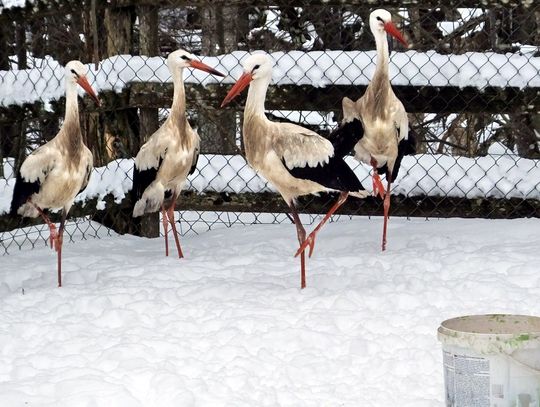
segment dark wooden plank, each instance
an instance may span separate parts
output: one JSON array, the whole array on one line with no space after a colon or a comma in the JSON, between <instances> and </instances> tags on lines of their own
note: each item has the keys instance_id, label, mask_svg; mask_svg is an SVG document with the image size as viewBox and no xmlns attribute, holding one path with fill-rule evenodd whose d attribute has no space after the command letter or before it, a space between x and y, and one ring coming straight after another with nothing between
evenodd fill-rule
<instances>
[{"instance_id":1,"label":"dark wooden plank","mask_svg":"<svg viewBox=\"0 0 540 407\"><path fill-rule=\"evenodd\" d=\"M407 197L400 195L392 195L391 216L443 218L452 217L507 218L532 217L540 217L540 201L535 200L511 199L497 199L479 198L475 199L425 196L413 197ZM289 212L289 208L278 194L270 193L248 193L236 194L208 192L203 195L196 194L191 192L184 192L177 202L177 210L244 212ZM338 214L369 216L383 216L382 200L374 197L363 199L350 198L339 210ZM301 213L325 214L337 198L337 195L323 194L319 196L308 196L299 198L298 208Z\"/></svg>"},{"instance_id":2,"label":"dark wooden plank","mask_svg":"<svg viewBox=\"0 0 540 407\"><path fill-rule=\"evenodd\" d=\"M430 197L425 196L409 197L392 195L391 216L438 218L457 217L499 219L530 217L540 218L540 200L509 199ZM281 197L273 193L243 193L239 194L210 192L203 194L186 191L178 199L176 209L182 211L188 210L205 211L289 213L289 209ZM104 198L107 207L103 210L96 210L96 200L92 200L83 205L75 204L70 212L70 217L79 217L88 216L100 223L106 223L119 233L138 233L131 217L131 202L126 198L119 204L115 204L113 196L109 195ZM370 216L382 216L382 200L372 197L361 200L352 197L339 209L338 214ZM323 194L319 197L309 196L300 198L298 208L301 213L325 214L338 195ZM42 223L40 218L32 219L0 215L0 232L10 231L19 228ZM59 222L59 214L51 214L52 222Z\"/></svg>"},{"instance_id":3,"label":"dark wooden plank","mask_svg":"<svg viewBox=\"0 0 540 407\"><path fill-rule=\"evenodd\" d=\"M219 6L257 7L272 6L279 6L319 7L342 6L368 8L380 7L389 9L413 7L430 8L444 7L453 8L461 7L470 8L482 7L487 8L510 8L519 6L533 10L537 7L535 1L509 0L374 0L275 0L271 1L257 0L212 0L211 4ZM74 10L79 11L90 7L90 2L82 2L78 0L37 0L24 7L18 7L2 9L0 13L0 21L19 21L32 18L40 18L60 13L64 14ZM182 7L206 7L210 4L208 0L111 0L109 1L97 1L97 8L141 6L157 6L165 8Z\"/></svg>"},{"instance_id":4,"label":"dark wooden plank","mask_svg":"<svg viewBox=\"0 0 540 407\"><path fill-rule=\"evenodd\" d=\"M457 112L476 113L516 113L527 112L536 114L540 113L540 88L527 88L521 89L512 87L502 88L489 87L482 90L475 88L394 86L395 93L403 102L408 113L453 113ZM270 87L265 105L268 110L304 110L341 112L341 101L345 95L354 100L360 97L365 90L365 86L354 86L334 85L322 88L307 86L284 85ZM99 111L106 112L131 108L166 108L171 106L173 89L171 84L147 83L135 83L118 94L111 91L99 92L102 105L98 109L89 97L83 97L80 111L89 112ZM205 87L201 85L186 84L187 105L194 108L201 105L218 110L221 102L232 85L209 85ZM33 116L40 114L42 107L40 102L18 106L0 107L0 123L9 123L20 119L26 115ZM246 96L244 92L225 109L243 110ZM60 106L64 103L62 98L51 104Z\"/></svg>"},{"instance_id":5,"label":"dark wooden plank","mask_svg":"<svg viewBox=\"0 0 540 407\"><path fill-rule=\"evenodd\" d=\"M340 6L352 6L368 8L372 7L381 8L398 8L411 7L434 8L443 6L451 8L456 7L467 7L471 8L486 7L509 7L521 5L525 7L532 7L532 1L510 0L398 0L291 0L213 0L212 5L241 6L241 7L282 6L319 7ZM208 0L110 0L115 6L127 6L137 4L159 4L163 7L194 6L201 7L209 5Z\"/></svg>"},{"instance_id":6,"label":"dark wooden plank","mask_svg":"<svg viewBox=\"0 0 540 407\"><path fill-rule=\"evenodd\" d=\"M394 88L396 94L404 104L407 111L411 113L451 113L455 112L484 113L508 113L528 111L533 112L540 112L540 88L526 88L522 89L511 87L502 88L488 87L482 90L471 87L460 88L456 87L396 86ZM309 86L283 85L284 86L270 86L265 105L267 109L274 110L284 109L291 110L340 111L342 98L346 95L356 101L365 91L365 86L334 85L323 88ZM144 83L135 83L131 86L129 102L132 106L143 107L169 107L172 99L172 84ZM232 85L209 85L205 87L201 85L187 84L186 89L188 107L204 104L217 109ZM232 109L243 109L247 91L230 104ZM116 106L111 104L110 108Z\"/></svg>"}]
</instances>

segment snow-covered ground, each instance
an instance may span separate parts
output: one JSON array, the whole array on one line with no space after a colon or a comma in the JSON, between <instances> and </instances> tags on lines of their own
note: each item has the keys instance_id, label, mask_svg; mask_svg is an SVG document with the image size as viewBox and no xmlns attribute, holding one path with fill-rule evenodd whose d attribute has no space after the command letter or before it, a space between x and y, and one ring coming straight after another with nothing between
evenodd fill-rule
<instances>
[{"instance_id":1,"label":"snow-covered ground","mask_svg":"<svg viewBox=\"0 0 540 407\"><path fill-rule=\"evenodd\" d=\"M308 289L299 290L299 265L292 255L297 243L293 224L248 226L216 230L182 239L186 259L164 258L162 240L122 236L64 244L64 288L55 288L55 253L46 247L3 257L0 275L0 406L78 407L259 406L359 406L441 407L444 401L441 348L435 331L443 319L471 313L503 313L540 314L538 298L540 253L540 219L499 220L430 220L391 218L388 251L380 252L381 218L330 223L319 236L314 257L308 261Z\"/></svg>"}]
</instances>

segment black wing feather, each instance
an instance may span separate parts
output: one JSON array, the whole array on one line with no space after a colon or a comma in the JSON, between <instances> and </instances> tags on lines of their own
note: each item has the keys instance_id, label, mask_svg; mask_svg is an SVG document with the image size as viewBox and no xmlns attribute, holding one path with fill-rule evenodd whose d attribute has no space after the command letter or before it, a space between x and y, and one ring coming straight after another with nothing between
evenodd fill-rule
<instances>
[{"instance_id":1,"label":"black wing feather","mask_svg":"<svg viewBox=\"0 0 540 407\"><path fill-rule=\"evenodd\" d=\"M340 191L346 191L353 192L365 189L353 171L341 157L331 157L328 163L320 164L315 167L297 167L290 169L284 164L291 175L296 178L310 180L318 183L328 188Z\"/></svg>"},{"instance_id":2,"label":"black wing feather","mask_svg":"<svg viewBox=\"0 0 540 407\"><path fill-rule=\"evenodd\" d=\"M140 199L146 189L155 179L163 161L163 157L161 157L157 167L149 168L145 170L139 170L136 165L134 165L133 176L133 186L131 192L131 199L133 203L134 203Z\"/></svg>"},{"instance_id":3,"label":"black wing feather","mask_svg":"<svg viewBox=\"0 0 540 407\"><path fill-rule=\"evenodd\" d=\"M357 176L344 160L344 157L350 153L358 141L363 137L364 131L361 121L355 118L353 121L343 124L337 129L332 132L328 137L334 148L334 155L329 159L328 163L323 163L313 167L306 166L302 167L289 168L284 164L290 174L296 178L310 180L318 183L328 188L340 191L346 191L353 192L365 190Z\"/></svg>"},{"instance_id":4,"label":"black wing feather","mask_svg":"<svg viewBox=\"0 0 540 407\"><path fill-rule=\"evenodd\" d=\"M194 154L191 168L188 175L189 175L193 174L196 168L198 162L199 156L199 148L196 148L194 152Z\"/></svg>"},{"instance_id":5,"label":"black wing feather","mask_svg":"<svg viewBox=\"0 0 540 407\"><path fill-rule=\"evenodd\" d=\"M393 172L391 175L391 183L397 178L403 157L407 155L412 155L416 153L417 144L417 140L415 131L411 128L409 128L408 138L400 141L398 145L398 155L395 162ZM377 172L386 174L387 180L390 176L387 164L379 168Z\"/></svg>"},{"instance_id":6,"label":"black wing feather","mask_svg":"<svg viewBox=\"0 0 540 407\"><path fill-rule=\"evenodd\" d=\"M16 179L12 200L11 204L10 213L13 216L17 215L17 211L21 206L25 204L32 195L39 192L41 185L39 179L33 182L28 182L19 174Z\"/></svg>"},{"instance_id":7,"label":"black wing feather","mask_svg":"<svg viewBox=\"0 0 540 407\"><path fill-rule=\"evenodd\" d=\"M353 119L353 121L345 123L331 133L328 137L328 139L332 144L334 148L334 155L338 157L344 157L350 154L359 140L363 137L364 133L363 125L359 119Z\"/></svg>"},{"instance_id":8,"label":"black wing feather","mask_svg":"<svg viewBox=\"0 0 540 407\"><path fill-rule=\"evenodd\" d=\"M80 190L79 191L77 195L81 193L85 190L88 185L91 174L93 167L89 165L88 165L86 169L85 179Z\"/></svg>"}]
</instances>

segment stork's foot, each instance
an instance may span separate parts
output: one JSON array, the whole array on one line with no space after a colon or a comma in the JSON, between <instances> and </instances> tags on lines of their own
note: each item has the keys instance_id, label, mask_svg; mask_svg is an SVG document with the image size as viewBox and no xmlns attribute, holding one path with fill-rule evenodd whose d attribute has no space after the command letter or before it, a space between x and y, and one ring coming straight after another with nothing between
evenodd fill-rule
<instances>
[{"instance_id":1,"label":"stork's foot","mask_svg":"<svg viewBox=\"0 0 540 407\"><path fill-rule=\"evenodd\" d=\"M63 235L59 233L58 233L54 241L54 248L56 252L60 252L63 242Z\"/></svg>"},{"instance_id":2,"label":"stork's foot","mask_svg":"<svg viewBox=\"0 0 540 407\"><path fill-rule=\"evenodd\" d=\"M311 232L301 245L299 249L297 251L295 255L296 258L299 254L303 254L307 247L309 246L309 251L308 256L311 257L314 250L316 232Z\"/></svg>"},{"instance_id":3,"label":"stork's foot","mask_svg":"<svg viewBox=\"0 0 540 407\"><path fill-rule=\"evenodd\" d=\"M384 199L386 192L383 184L378 173L374 173L373 176L373 192L374 196L378 196L382 199Z\"/></svg>"},{"instance_id":4,"label":"stork's foot","mask_svg":"<svg viewBox=\"0 0 540 407\"><path fill-rule=\"evenodd\" d=\"M58 234L56 226L53 224L51 223L47 226L49 226L50 232L50 238L49 238L51 250L54 246L55 251L58 251L57 246L58 248L58 243L57 243L59 235Z\"/></svg>"}]
</instances>

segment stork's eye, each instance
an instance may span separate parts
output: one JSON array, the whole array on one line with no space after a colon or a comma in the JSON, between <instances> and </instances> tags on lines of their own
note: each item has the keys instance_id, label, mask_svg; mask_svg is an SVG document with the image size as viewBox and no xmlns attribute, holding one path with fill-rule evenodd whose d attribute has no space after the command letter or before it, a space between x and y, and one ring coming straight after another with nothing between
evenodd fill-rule
<instances>
[{"instance_id":1,"label":"stork's eye","mask_svg":"<svg viewBox=\"0 0 540 407\"><path fill-rule=\"evenodd\" d=\"M260 68L260 65L258 64L254 66L252 72Z\"/></svg>"},{"instance_id":2,"label":"stork's eye","mask_svg":"<svg viewBox=\"0 0 540 407\"><path fill-rule=\"evenodd\" d=\"M77 78L79 76L75 70L73 69L70 70L72 74L74 74Z\"/></svg>"},{"instance_id":3,"label":"stork's eye","mask_svg":"<svg viewBox=\"0 0 540 407\"><path fill-rule=\"evenodd\" d=\"M382 23L384 23L384 21L380 16L376 16L376 19Z\"/></svg>"},{"instance_id":4,"label":"stork's eye","mask_svg":"<svg viewBox=\"0 0 540 407\"><path fill-rule=\"evenodd\" d=\"M182 59L187 61L191 59L186 56L187 55L182 55L181 58Z\"/></svg>"}]
</instances>

